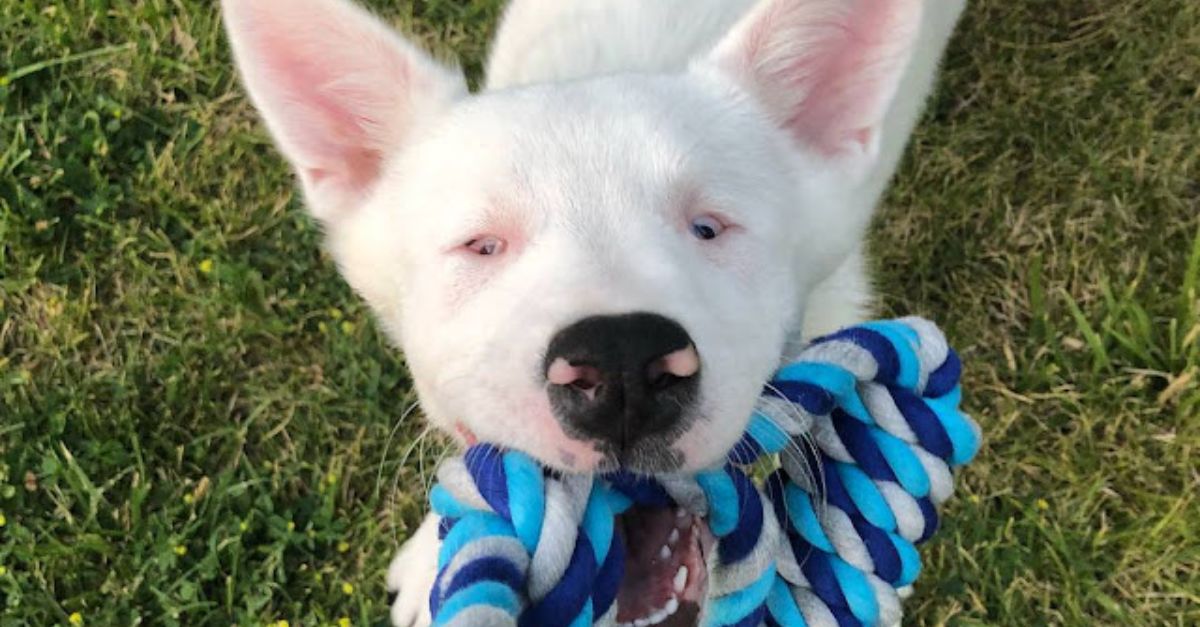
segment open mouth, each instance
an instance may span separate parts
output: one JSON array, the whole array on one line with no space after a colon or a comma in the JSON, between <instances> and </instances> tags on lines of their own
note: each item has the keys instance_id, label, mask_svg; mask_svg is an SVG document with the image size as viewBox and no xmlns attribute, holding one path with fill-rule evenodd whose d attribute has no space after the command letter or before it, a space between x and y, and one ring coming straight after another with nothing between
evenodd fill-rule
<instances>
[{"instance_id":1,"label":"open mouth","mask_svg":"<svg viewBox=\"0 0 1200 627\"><path fill-rule=\"evenodd\" d=\"M634 506L620 517L617 527L619 537L625 548L625 572L617 597L617 622L622 627L643 627L654 625L669 627L691 627L697 625L707 592L707 560L716 541L704 520L680 508Z\"/></svg>"}]
</instances>

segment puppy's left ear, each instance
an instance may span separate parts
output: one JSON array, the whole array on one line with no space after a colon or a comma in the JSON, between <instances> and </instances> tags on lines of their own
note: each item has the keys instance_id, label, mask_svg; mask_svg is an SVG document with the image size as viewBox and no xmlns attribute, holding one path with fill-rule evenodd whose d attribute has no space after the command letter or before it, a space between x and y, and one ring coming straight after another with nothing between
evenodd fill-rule
<instances>
[{"instance_id":1,"label":"puppy's left ear","mask_svg":"<svg viewBox=\"0 0 1200 627\"><path fill-rule=\"evenodd\" d=\"M757 100L767 113L800 144L865 175L878 156L883 122L911 56L921 22L922 0L761 0L701 63L716 69Z\"/></svg>"},{"instance_id":2,"label":"puppy's left ear","mask_svg":"<svg viewBox=\"0 0 1200 627\"><path fill-rule=\"evenodd\" d=\"M221 0L231 45L246 87L278 145L298 174L310 211L326 225L334 227L363 201L379 179L384 159L402 148L414 131L466 93L464 80L458 71L442 66L365 10L345 0Z\"/></svg>"}]
</instances>

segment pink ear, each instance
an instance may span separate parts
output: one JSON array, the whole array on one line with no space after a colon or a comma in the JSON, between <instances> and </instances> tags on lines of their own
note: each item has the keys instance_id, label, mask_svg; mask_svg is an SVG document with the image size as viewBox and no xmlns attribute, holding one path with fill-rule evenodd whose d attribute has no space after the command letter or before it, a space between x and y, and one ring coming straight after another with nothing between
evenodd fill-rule
<instances>
[{"instance_id":1,"label":"pink ear","mask_svg":"<svg viewBox=\"0 0 1200 627\"><path fill-rule=\"evenodd\" d=\"M880 128L907 64L921 20L922 0L762 0L712 52L711 61L757 98L779 124L803 144L831 157L862 156L873 159L878 149Z\"/></svg>"},{"instance_id":2,"label":"pink ear","mask_svg":"<svg viewBox=\"0 0 1200 627\"><path fill-rule=\"evenodd\" d=\"M225 19L232 47L247 89L284 154L296 168L312 211L326 222L355 207L377 181L384 158L401 147L414 127L466 92L461 76L435 62L364 10L344 0L223 0Z\"/></svg>"}]
</instances>

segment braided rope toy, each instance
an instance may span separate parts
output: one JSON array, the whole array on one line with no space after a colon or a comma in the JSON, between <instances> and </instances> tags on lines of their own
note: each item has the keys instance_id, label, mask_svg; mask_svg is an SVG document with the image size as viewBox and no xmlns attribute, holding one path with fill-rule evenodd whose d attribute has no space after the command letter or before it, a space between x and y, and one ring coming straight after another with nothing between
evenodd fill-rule
<instances>
[{"instance_id":1,"label":"braided rope toy","mask_svg":"<svg viewBox=\"0 0 1200 627\"><path fill-rule=\"evenodd\" d=\"M970 461L981 443L979 426L959 411L961 362L934 324L923 319L907 318L854 326L816 340L776 373L764 403L784 403L783 411L756 411L724 466L689 476L638 477L622 472L600 476L551 474L525 454L480 444L441 465L430 499L435 512L442 517L438 575L429 601L435 624L461 627L617 625L617 595L624 569L624 547L617 537L615 518L634 506L679 507L704 518L715 540L702 619L704 626L802 626L893 625L901 619L900 591L916 580L921 564L915 545L928 539L938 526L936 507L953 493L952 469ZM747 473L767 459L776 468L759 486Z\"/></svg>"}]
</instances>

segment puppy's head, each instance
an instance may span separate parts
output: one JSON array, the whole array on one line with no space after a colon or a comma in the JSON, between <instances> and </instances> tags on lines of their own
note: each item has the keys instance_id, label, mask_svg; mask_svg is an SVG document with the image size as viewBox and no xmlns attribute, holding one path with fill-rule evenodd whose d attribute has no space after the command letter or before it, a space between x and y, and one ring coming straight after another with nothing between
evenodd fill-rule
<instances>
[{"instance_id":1,"label":"puppy's head","mask_svg":"<svg viewBox=\"0 0 1200 627\"><path fill-rule=\"evenodd\" d=\"M766 0L749 13L715 49L678 74L614 76L469 95L459 73L436 62L362 10L343 0L224 0L226 20L246 86L283 153L291 162L342 271L404 350L426 412L435 423L468 441L479 438L526 451L552 467L587 472L621 465L640 471L690 470L718 463L742 433L763 382L776 367L786 338L798 325L809 290L842 262L861 235L875 196L860 192L877 157L884 118L908 56L920 14L917 0Z\"/></svg>"}]
</instances>

